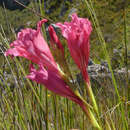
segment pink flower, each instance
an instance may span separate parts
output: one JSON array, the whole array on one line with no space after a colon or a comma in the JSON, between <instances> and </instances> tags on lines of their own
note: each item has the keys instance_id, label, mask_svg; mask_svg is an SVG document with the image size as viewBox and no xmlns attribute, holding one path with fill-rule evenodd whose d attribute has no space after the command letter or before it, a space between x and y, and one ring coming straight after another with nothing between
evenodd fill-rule
<instances>
[{"instance_id":1,"label":"pink flower","mask_svg":"<svg viewBox=\"0 0 130 130\"><path fill-rule=\"evenodd\" d=\"M44 19L40 21L39 21L37 25L37 29L31 29L29 28L25 29L18 33L17 38L17 40L13 42L10 46L11 48L6 51L4 55L18 56L23 57L29 60L38 65L38 70L35 69L31 63L30 70L30 74L26 77L38 83L43 84L46 88L55 93L59 95L67 98L71 100L80 105L80 106L89 118L92 124L96 127L100 129L100 127L94 117L93 114L90 109L91 106L88 104L86 102L80 95L77 91L75 93L70 87L72 86L68 86L69 79L66 80L67 76L64 75L58 67L45 40L44 39L41 32L41 28L42 24L46 22L48 20ZM66 22L63 24L60 23L58 24L62 31L63 36L67 39L68 43L68 46L73 59L78 66L82 73L85 80L89 83L88 75L86 69L88 64L89 52L89 37L92 29L91 26L90 22L86 19L80 18L78 18L76 14L72 14L72 20L70 23ZM53 28L50 27L51 42L55 44L58 48L62 50L62 53L64 53L62 49L63 49L59 40L56 34L53 29ZM90 87L89 91L91 95L89 96L94 100L93 97L92 92ZM93 104L95 105L95 101L93 101L94 103Z\"/></svg>"},{"instance_id":2,"label":"pink flower","mask_svg":"<svg viewBox=\"0 0 130 130\"><path fill-rule=\"evenodd\" d=\"M53 27L50 25L48 29L51 41L50 39L50 41L53 47L54 46L56 45L56 46L61 52L63 57L64 55L64 49L57 35L56 34L56 33Z\"/></svg>"},{"instance_id":3,"label":"pink flower","mask_svg":"<svg viewBox=\"0 0 130 130\"><path fill-rule=\"evenodd\" d=\"M39 66L39 68L37 71L33 66L32 64L30 67L30 74L26 77L38 83L43 84L46 88L55 93L59 95L67 98L73 101L81 106L84 111L85 111L85 105L81 99L75 94L63 79L61 74L55 61L45 40L44 39L40 30L41 30L42 23L46 22L46 20L45 19L39 22L38 23L37 30L31 29L30 28L22 30L22 31L18 33L17 40L10 44L11 48L6 51L5 53L6 57L7 55L18 56L23 57L31 61ZM59 44L54 32L52 34L54 38L53 40L58 44Z\"/></svg>"},{"instance_id":4,"label":"pink flower","mask_svg":"<svg viewBox=\"0 0 130 130\"><path fill-rule=\"evenodd\" d=\"M27 77L32 80L37 82L38 83L42 84L49 90L59 95L67 98L73 101L81 106L83 106L83 102L82 101L79 97L74 94L74 93L66 83L65 81L64 83L64 81L59 74L60 73L56 73L48 69L46 69L42 66L40 65L38 70L36 70L31 64L30 69L30 73Z\"/></svg>"},{"instance_id":5,"label":"pink flower","mask_svg":"<svg viewBox=\"0 0 130 130\"><path fill-rule=\"evenodd\" d=\"M57 66L51 53L47 43L46 42L43 37L41 31L41 27L43 23L48 22L46 21L48 20L44 19L40 21L39 21L37 25L37 30L31 29L30 28L24 29L20 32L19 32L17 36L17 40L10 44L10 46L11 48L6 51L5 55L19 56L24 57L27 59L31 60L33 63L40 64L47 67L52 70L57 72Z\"/></svg>"},{"instance_id":6,"label":"pink flower","mask_svg":"<svg viewBox=\"0 0 130 130\"><path fill-rule=\"evenodd\" d=\"M72 57L75 62L81 71L85 81L87 81L88 84L89 82L89 80L87 70L86 70L88 65L89 55L89 39L92 29L91 24L89 20L84 18L80 18L75 14L73 14L72 17L72 21L70 22L65 22L64 24L60 23L55 24L58 26L59 26L62 32L63 37L65 37L67 41L69 50Z\"/></svg>"}]
</instances>

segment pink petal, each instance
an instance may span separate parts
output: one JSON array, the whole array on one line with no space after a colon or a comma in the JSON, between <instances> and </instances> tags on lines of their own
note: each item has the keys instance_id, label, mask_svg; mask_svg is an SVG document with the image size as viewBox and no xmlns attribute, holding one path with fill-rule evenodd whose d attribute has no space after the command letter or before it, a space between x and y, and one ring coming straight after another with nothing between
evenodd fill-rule
<instances>
[{"instance_id":1,"label":"pink petal","mask_svg":"<svg viewBox=\"0 0 130 130\"><path fill-rule=\"evenodd\" d=\"M55 24L58 25L60 28L62 32L63 37L65 37L67 41L69 50L72 57L75 62L81 71L85 80L88 82L89 82L88 75L86 69L88 65L89 53L89 39L92 29L91 24L89 20L84 18L80 18L76 15L78 14L73 14L72 17L72 21L70 22L65 22L64 24L60 23Z\"/></svg>"},{"instance_id":2,"label":"pink petal","mask_svg":"<svg viewBox=\"0 0 130 130\"><path fill-rule=\"evenodd\" d=\"M79 104L81 103L81 99L78 99L80 98L76 96L69 87L61 78L58 73L56 73L50 70L47 70L42 66L41 65L37 71L31 64L30 69L30 74L26 77L32 80L37 82L38 83L42 84L49 90L61 96L62 96L66 97Z\"/></svg>"},{"instance_id":3,"label":"pink petal","mask_svg":"<svg viewBox=\"0 0 130 130\"><path fill-rule=\"evenodd\" d=\"M20 32L19 32L17 36L17 40L10 44L11 48L4 53L7 55L19 56L24 57L28 59L37 64L41 64L56 72L58 71L57 66L52 55L48 46L48 45L44 39L43 35L42 37L41 28L42 24L48 20L44 19L40 21L39 21L37 25L37 30L31 29L30 28L24 29Z\"/></svg>"},{"instance_id":4,"label":"pink petal","mask_svg":"<svg viewBox=\"0 0 130 130\"><path fill-rule=\"evenodd\" d=\"M62 55L64 56L64 49L57 35L56 36L56 32L55 32L53 27L50 25L48 29L51 40L52 45L53 44L57 44L56 45L59 50L61 50Z\"/></svg>"}]
</instances>

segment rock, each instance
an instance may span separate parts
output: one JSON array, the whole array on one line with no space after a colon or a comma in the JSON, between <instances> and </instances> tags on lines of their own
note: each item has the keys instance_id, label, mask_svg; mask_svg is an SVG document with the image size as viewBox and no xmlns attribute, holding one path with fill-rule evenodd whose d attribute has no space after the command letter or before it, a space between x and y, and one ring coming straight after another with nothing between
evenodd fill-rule
<instances>
[{"instance_id":1,"label":"rock","mask_svg":"<svg viewBox=\"0 0 130 130\"><path fill-rule=\"evenodd\" d=\"M108 63L105 61L101 61L101 66L104 66L108 68Z\"/></svg>"},{"instance_id":2,"label":"rock","mask_svg":"<svg viewBox=\"0 0 130 130\"><path fill-rule=\"evenodd\" d=\"M100 89L105 89L103 90L107 91L108 96L110 94L115 94L115 91L114 86L112 80L112 76L108 68L107 62L102 62L102 64L95 64L88 66L87 70L89 75L92 87L93 88L95 88L99 90ZM114 70L114 74L117 84L118 87L121 92L123 90L121 89L128 87L127 82L127 73L125 68L121 68L121 69ZM79 86L81 92L82 90L83 92L84 84L83 78L81 73L80 73L76 75L76 81L74 82L77 82ZM128 81L130 81L130 70L128 70Z\"/></svg>"},{"instance_id":3,"label":"rock","mask_svg":"<svg viewBox=\"0 0 130 130\"><path fill-rule=\"evenodd\" d=\"M14 1L16 0L1 0L0 3L3 7L3 3L7 9L13 10L20 9L20 10L24 9L24 7L16 2ZM30 0L17 0L17 1L26 6L30 3Z\"/></svg>"}]
</instances>

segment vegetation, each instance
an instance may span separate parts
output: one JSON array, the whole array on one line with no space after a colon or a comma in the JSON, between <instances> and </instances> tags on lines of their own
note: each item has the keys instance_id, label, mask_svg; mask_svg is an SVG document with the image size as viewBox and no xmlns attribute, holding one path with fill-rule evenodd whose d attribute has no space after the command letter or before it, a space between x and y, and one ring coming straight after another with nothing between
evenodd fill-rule
<instances>
[{"instance_id":1,"label":"vegetation","mask_svg":"<svg viewBox=\"0 0 130 130\"><path fill-rule=\"evenodd\" d=\"M65 130L69 130L75 128L82 130L89 130L94 129L90 124L89 120L85 117L79 106L68 100L45 90L43 86L30 81L25 78L28 73L28 61L22 58L14 58L13 60L9 57L5 57L3 53L9 47L9 43L16 39L16 33L22 28L36 28L36 24L38 20L44 17L50 19L49 23L55 23L61 21L68 21L71 19L67 16L76 8L78 16L88 18L92 21L93 29L90 42L91 47L90 52L90 56L95 63L100 63L104 60L108 61L109 68L112 74L114 69L119 69L125 67L127 71L130 66L130 44L128 44L130 40L130 27L128 26L130 23L130 16L129 9L130 5L121 1L116 0L108 0L110 1L102 0L97 0L85 2L87 0L73 0L73 3L66 1L62 1L58 2L57 0L50 1L48 0L49 3L44 7L43 3L37 3L31 2L29 6L22 11L18 10L11 11L0 7L0 62L1 60L0 69L0 84L1 88L0 101L0 129L38 129L42 130L46 129ZM100 87L96 84L92 85L93 89L99 109L102 128L108 130L112 129L113 130L119 129L120 130L127 130L129 125L130 112L128 108L129 102L129 90L130 82L129 83L127 73L126 78L124 85L120 90L121 85L116 83L120 82L114 78L113 74L112 81L114 85L114 89L111 88L106 80L102 81L105 83ZM66 46L64 39L60 36L64 45L67 61L70 66L74 78L79 71L71 58ZM109 89L113 90L112 95L108 94ZM112 51L115 49L118 50L116 54ZM44 8L46 10L39 10ZM86 98L86 95L83 96ZM58 34L60 35L60 31Z\"/></svg>"}]
</instances>

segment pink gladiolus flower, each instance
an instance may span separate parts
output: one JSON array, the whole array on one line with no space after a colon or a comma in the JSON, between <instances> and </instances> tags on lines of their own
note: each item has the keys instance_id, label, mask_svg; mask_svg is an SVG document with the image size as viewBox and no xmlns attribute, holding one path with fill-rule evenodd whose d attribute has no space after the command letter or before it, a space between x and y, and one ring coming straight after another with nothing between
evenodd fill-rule
<instances>
[{"instance_id":1,"label":"pink gladiolus flower","mask_svg":"<svg viewBox=\"0 0 130 130\"><path fill-rule=\"evenodd\" d=\"M37 30L31 29L30 28L24 29L20 32L19 32L17 36L17 40L10 44L10 46L11 48L6 51L5 55L19 56L24 57L27 59L31 60L33 63L40 64L47 67L52 70L56 72L58 71L57 68L57 66L51 53L47 43L46 42L43 37L41 31L41 27L43 23L48 22L46 21L48 20L44 19L40 21L39 21L37 25Z\"/></svg>"},{"instance_id":2,"label":"pink gladiolus flower","mask_svg":"<svg viewBox=\"0 0 130 130\"><path fill-rule=\"evenodd\" d=\"M42 84L49 90L59 95L67 98L78 104L82 109L85 113L87 113L87 109L85 108L87 107L83 100L78 97L70 88L64 81L59 74L60 73L56 73L48 69L46 69L42 66L40 64L39 69L40 70L36 70L33 66L34 65L30 65L30 73L27 77L32 80L37 82L38 83Z\"/></svg>"},{"instance_id":3,"label":"pink gladiolus flower","mask_svg":"<svg viewBox=\"0 0 130 130\"><path fill-rule=\"evenodd\" d=\"M59 95L67 98L75 102L81 106L83 106L83 102L82 101L79 97L74 94L74 93L70 88L64 81L59 74L60 73L56 73L48 69L46 69L42 66L40 65L38 70L36 70L33 66L32 64L30 67L30 73L27 77L32 80L37 82L38 83L43 84L46 88L55 93Z\"/></svg>"},{"instance_id":4,"label":"pink gladiolus flower","mask_svg":"<svg viewBox=\"0 0 130 130\"><path fill-rule=\"evenodd\" d=\"M53 46L56 45L59 50L61 50L62 55L64 56L64 49L57 35L56 34L56 33L53 27L50 25L48 29L50 36L51 41L50 41Z\"/></svg>"},{"instance_id":5,"label":"pink gladiolus flower","mask_svg":"<svg viewBox=\"0 0 130 130\"><path fill-rule=\"evenodd\" d=\"M81 71L85 81L87 81L88 84L89 82L89 80L87 70L86 70L88 65L89 55L89 39L92 29L91 24L89 20L84 18L80 18L75 14L73 14L72 17L72 21L70 22L65 22L64 24L60 23L55 24L58 26L59 26L62 32L63 37L66 38L68 45L69 50L72 57L75 62Z\"/></svg>"},{"instance_id":6,"label":"pink gladiolus flower","mask_svg":"<svg viewBox=\"0 0 130 130\"><path fill-rule=\"evenodd\" d=\"M63 79L61 74L55 61L45 40L44 39L40 30L41 30L42 23L46 22L45 18L44 20L40 21L37 26L37 30L31 29L30 28L22 30L22 31L18 33L17 40L10 44L11 48L6 51L5 53L6 57L7 55L18 56L23 57L31 61L39 66L39 68L37 71L33 66L32 64L30 67L30 74L26 77L38 83L43 84L46 88L55 93L59 95L67 98L73 101L81 106L84 111L86 111L86 107L84 103L71 89ZM56 38L55 33L51 34L54 36L54 40L56 40Z\"/></svg>"},{"instance_id":7,"label":"pink gladiolus flower","mask_svg":"<svg viewBox=\"0 0 130 130\"><path fill-rule=\"evenodd\" d=\"M80 106L89 118L94 127L101 129L97 122L90 108L91 106L88 104L86 102L80 95L77 91L75 93L71 88L71 86L68 86L69 79L66 80L67 76L65 76L56 63L47 44L42 35L41 28L42 24L46 22L48 20L44 19L40 21L39 21L37 25L37 29L24 29L20 32L18 33L17 38L10 46L11 48L6 51L4 55L18 56L23 57L29 60L38 65L38 70L35 69L31 63L30 70L30 74L26 77L38 83L43 84L46 88L55 93L59 95L67 98L71 100L80 105ZM69 22L65 22L64 24L58 23L57 25L61 28L62 32L62 35L66 38L68 42L68 46L72 57L77 65L81 71L85 80L89 85L89 80L86 68L87 68L88 64L89 54L89 37L92 29L91 27L91 23L86 19L82 18L78 18L76 14L72 14L72 20L69 24ZM50 27L49 30L51 38L51 42L53 43L64 53L60 42L57 36L52 27ZM95 107L94 107L97 112L97 108L91 88L90 86L88 90L88 91Z\"/></svg>"}]
</instances>

